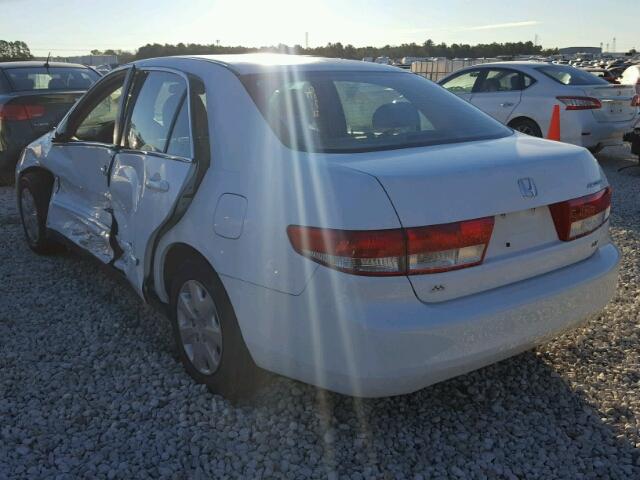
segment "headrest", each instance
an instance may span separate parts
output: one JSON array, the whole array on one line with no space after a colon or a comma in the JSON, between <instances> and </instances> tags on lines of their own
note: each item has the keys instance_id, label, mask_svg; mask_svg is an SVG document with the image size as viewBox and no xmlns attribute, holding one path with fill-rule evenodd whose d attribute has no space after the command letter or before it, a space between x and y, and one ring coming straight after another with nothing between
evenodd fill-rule
<instances>
[{"instance_id":1,"label":"headrest","mask_svg":"<svg viewBox=\"0 0 640 480\"><path fill-rule=\"evenodd\" d=\"M16 78L12 78L12 82L14 85L15 89L19 91L22 90L33 90L35 85L34 80L29 78L23 77L20 77Z\"/></svg>"},{"instance_id":2,"label":"headrest","mask_svg":"<svg viewBox=\"0 0 640 480\"><path fill-rule=\"evenodd\" d=\"M48 89L54 90L67 88L65 81L60 78L53 78L49 80L48 85Z\"/></svg>"},{"instance_id":3,"label":"headrest","mask_svg":"<svg viewBox=\"0 0 640 480\"><path fill-rule=\"evenodd\" d=\"M395 102L382 105L375 112L373 116L372 123L374 130L386 130L408 128L417 131L420 129L420 121L418 109L413 104L406 102Z\"/></svg>"}]
</instances>

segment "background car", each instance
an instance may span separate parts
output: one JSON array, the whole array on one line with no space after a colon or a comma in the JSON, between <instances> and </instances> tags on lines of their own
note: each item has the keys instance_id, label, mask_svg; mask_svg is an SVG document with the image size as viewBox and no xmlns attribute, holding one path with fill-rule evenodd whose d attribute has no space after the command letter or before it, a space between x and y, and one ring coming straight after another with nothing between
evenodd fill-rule
<instances>
[{"instance_id":1,"label":"background car","mask_svg":"<svg viewBox=\"0 0 640 480\"><path fill-rule=\"evenodd\" d=\"M521 132L541 138L548 131L554 105L561 105L561 140L597 151L604 147L622 144L624 134L632 129L638 115L638 98L634 88L623 85L613 85L587 72L570 66L525 62L504 62L474 66L458 71L440 81L442 86L481 109L503 123Z\"/></svg>"},{"instance_id":2,"label":"background car","mask_svg":"<svg viewBox=\"0 0 640 480\"><path fill-rule=\"evenodd\" d=\"M637 94L640 94L640 65L633 65L625 69L621 76L619 80L621 84L631 86L635 88Z\"/></svg>"},{"instance_id":3,"label":"background car","mask_svg":"<svg viewBox=\"0 0 640 480\"><path fill-rule=\"evenodd\" d=\"M598 68L590 67L583 69L586 71L598 77L603 79L612 84L619 84L616 76L612 72L608 70L603 68Z\"/></svg>"},{"instance_id":4,"label":"background car","mask_svg":"<svg viewBox=\"0 0 640 480\"><path fill-rule=\"evenodd\" d=\"M229 397L244 393L260 367L337 392L372 397L408 393L521 352L601 311L616 290L619 255L607 232L611 193L607 180L593 156L581 148L520 135L426 79L394 67L372 63L298 56L257 54L149 59L118 69L102 78L74 107L56 129L26 147L18 168L18 204L28 245L37 253L52 252L62 239L122 273L141 297L169 312L180 357L192 378Z\"/></svg>"},{"instance_id":5,"label":"background car","mask_svg":"<svg viewBox=\"0 0 640 480\"><path fill-rule=\"evenodd\" d=\"M82 65L48 62L0 62L0 184L11 182L14 176L14 169L20 153L25 146L55 126L77 100L100 76L93 70Z\"/></svg>"}]
</instances>

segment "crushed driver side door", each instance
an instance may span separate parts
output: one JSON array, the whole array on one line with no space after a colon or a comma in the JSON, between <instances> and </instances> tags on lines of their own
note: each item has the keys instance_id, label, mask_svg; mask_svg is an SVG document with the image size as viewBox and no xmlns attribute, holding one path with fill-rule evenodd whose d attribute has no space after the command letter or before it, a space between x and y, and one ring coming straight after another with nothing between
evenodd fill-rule
<instances>
[{"instance_id":1,"label":"crushed driver side door","mask_svg":"<svg viewBox=\"0 0 640 480\"><path fill-rule=\"evenodd\" d=\"M123 108L125 83L128 73L128 68L113 73L100 81L82 98L58 128L45 162L48 167L55 175L54 185L47 218L47 227L62 235L103 262L108 263L114 258L110 238L112 223L108 185L108 173L117 150L121 112Z\"/></svg>"}]
</instances>

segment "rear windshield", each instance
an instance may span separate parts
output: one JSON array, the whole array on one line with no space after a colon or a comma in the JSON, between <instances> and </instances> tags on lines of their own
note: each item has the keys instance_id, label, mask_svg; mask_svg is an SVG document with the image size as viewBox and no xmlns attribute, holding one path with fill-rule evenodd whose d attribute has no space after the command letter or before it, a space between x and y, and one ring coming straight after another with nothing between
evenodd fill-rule
<instances>
[{"instance_id":1,"label":"rear windshield","mask_svg":"<svg viewBox=\"0 0 640 480\"><path fill-rule=\"evenodd\" d=\"M546 66L536 67L536 69L553 80L565 85L589 85L608 84L608 82L596 76L589 72L569 66L555 65L548 65Z\"/></svg>"},{"instance_id":2,"label":"rear windshield","mask_svg":"<svg viewBox=\"0 0 640 480\"><path fill-rule=\"evenodd\" d=\"M335 153L345 153L424 146L504 137L512 134L510 130L441 87L415 74L400 72L294 72L247 75L242 77L242 81L272 129L285 145L296 150Z\"/></svg>"},{"instance_id":3,"label":"rear windshield","mask_svg":"<svg viewBox=\"0 0 640 480\"><path fill-rule=\"evenodd\" d=\"M91 69L72 67L52 67L48 68L44 67L31 67L9 68L4 70L6 76L11 86L14 91L53 90L86 90L101 77Z\"/></svg>"}]
</instances>

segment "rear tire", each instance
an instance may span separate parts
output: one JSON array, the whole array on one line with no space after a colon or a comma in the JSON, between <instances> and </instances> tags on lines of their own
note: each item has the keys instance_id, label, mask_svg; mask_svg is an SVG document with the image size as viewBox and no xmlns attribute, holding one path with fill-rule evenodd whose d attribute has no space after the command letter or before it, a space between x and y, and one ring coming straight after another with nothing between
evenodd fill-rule
<instances>
[{"instance_id":1,"label":"rear tire","mask_svg":"<svg viewBox=\"0 0 640 480\"><path fill-rule=\"evenodd\" d=\"M18 191L18 208L27 243L34 252L43 255L59 252L63 249L62 245L50 238L46 225L49 203L52 191L52 182L49 177L40 173L28 173L19 178Z\"/></svg>"},{"instance_id":2,"label":"rear tire","mask_svg":"<svg viewBox=\"0 0 640 480\"><path fill-rule=\"evenodd\" d=\"M535 121L527 118L518 118L509 123L509 126L515 130L521 133L540 138L544 137L540 128Z\"/></svg>"},{"instance_id":3,"label":"rear tire","mask_svg":"<svg viewBox=\"0 0 640 480\"><path fill-rule=\"evenodd\" d=\"M211 392L220 394L232 402L250 397L262 383L262 372L254 363L244 341L231 303L220 279L211 267L202 262L190 260L184 263L171 280L170 295L171 318L174 336L180 359L189 375L199 383L206 385Z\"/></svg>"}]
</instances>

